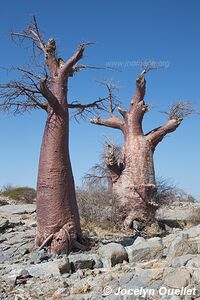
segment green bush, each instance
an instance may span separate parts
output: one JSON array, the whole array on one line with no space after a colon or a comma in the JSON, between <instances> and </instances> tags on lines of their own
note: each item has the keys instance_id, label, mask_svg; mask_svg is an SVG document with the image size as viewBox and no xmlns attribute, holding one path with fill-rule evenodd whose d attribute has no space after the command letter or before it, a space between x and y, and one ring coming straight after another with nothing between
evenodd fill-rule
<instances>
[{"instance_id":1,"label":"green bush","mask_svg":"<svg viewBox=\"0 0 200 300\"><path fill-rule=\"evenodd\" d=\"M19 201L26 203L32 203L33 201L36 197L36 193L35 189L28 187L10 187L10 188L5 190L1 193L2 195L10 198L14 200Z\"/></svg>"}]
</instances>

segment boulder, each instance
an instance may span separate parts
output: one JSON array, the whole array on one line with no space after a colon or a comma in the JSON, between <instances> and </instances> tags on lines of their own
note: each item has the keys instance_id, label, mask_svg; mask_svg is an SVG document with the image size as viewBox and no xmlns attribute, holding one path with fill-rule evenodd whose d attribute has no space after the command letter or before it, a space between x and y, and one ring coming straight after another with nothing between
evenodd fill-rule
<instances>
[{"instance_id":1,"label":"boulder","mask_svg":"<svg viewBox=\"0 0 200 300\"><path fill-rule=\"evenodd\" d=\"M198 284L200 283L200 270L198 269L197 269L193 271L192 275L192 279L193 283Z\"/></svg>"},{"instance_id":2,"label":"boulder","mask_svg":"<svg viewBox=\"0 0 200 300\"><path fill-rule=\"evenodd\" d=\"M167 286L171 288L178 288L180 289L185 287L189 285L190 284L191 276L190 272L184 267L180 267L182 268L169 268L164 271L163 278L163 283Z\"/></svg>"},{"instance_id":3,"label":"boulder","mask_svg":"<svg viewBox=\"0 0 200 300\"><path fill-rule=\"evenodd\" d=\"M65 273L69 273L70 269L69 260L65 258L60 258L62 259L57 259L53 261L27 266L29 265L23 266L25 265L17 266L17 268L12 270L7 276L8 281L12 284L14 284L17 278L22 274L26 273L30 275L28 276L35 277L41 277L39 278L47 277L51 275L58 276ZM15 266L17 265L13 265L13 267Z\"/></svg>"},{"instance_id":4,"label":"boulder","mask_svg":"<svg viewBox=\"0 0 200 300\"><path fill-rule=\"evenodd\" d=\"M189 260L186 265L188 268L193 268L191 269L199 268L200 270L200 256L198 256L200 255L196 256Z\"/></svg>"},{"instance_id":5,"label":"boulder","mask_svg":"<svg viewBox=\"0 0 200 300\"><path fill-rule=\"evenodd\" d=\"M144 260L148 260L155 257L162 256L162 248L163 250L162 242L161 238L157 237L151 238L147 240L146 240L143 238L140 237L136 239L132 246L125 247L128 254L128 259L130 263L136 262Z\"/></svg>"},{"instance_id":6,"label":"boulder","mask_svg":"<svg viewBox=\"0 0 200 300\"><path fill-rule=\"evenodd\" d=\"M21 205L5 205L0 207L0 214L3 215L11 215L18 214L22 215L23 214L32 213L36 211L36 205L34 204L23 204Z\"/></svg>"},{"instance_id":7,"label":"boulder","mask_svg":"<svg viewBox=\"0 0 200 300\"><path fill-rule=\"evenodd\" d=\"M46 260L46 262L49 258L49 254L43 249L39 250L41 251L35 251L31 253L30 259L30 263L32 264L36 264Z\"/></svg>"},{"instance_id":8,"label":"boulder","mask_svg":"<svg viewBox=\"0 0 200 300\"><path fill-rule=\"evenodd\" d=\"M179 235L169 244L169 245L166 251L166 254L168 261L171 261L174 257L181 256L188 254L197 254L198 252L198 244L193 241L189 239L189 235L187 233L183 233Z\"/></svg>"},{"instance_id":9,"label":"boulder","mask_svg":"<svg viewBox=\"0 0 200 300\"><path fill-rule=\"evenodd\" d=\"M193 258L197 256L195 255L189 254L185 254L187 255L184 255L176 257L171 261L170 266L174 268L183 267L181 266L186 266L189 261Z\"/></svg>"},{"instance_id":10,"label":"boulder","mask_svg":"<svg viewBox=\"0 0 200 300\"><path fill-rule=\"evenodd\" d=\"M79 269L91 269L104 267L98 255L97 254L85 253L81 254L77 254L69 255L68 257L72 272L74 272L78 270Z\"/></svg>"},{"instance_id":11,"label":"boulder","mask_svg":"<svg viewBox=\"0 0 200 300\"><path fill-rule=\"evenodd\" d=\"M176 205L168 207L168 206L163 207L159 208L156 212L156 216L155 217L157 221L161 222L173 227L177 227L178 226L186 223L191 224L199 224L200 222L200 204L198 203L193 204L191 203L180 203L179 206Z\"/></svg>"},{"instance_id":12,"label":"boulder","mask_svg":"<svg viewBox=\"0 0 200 300\"><path fill-rule=\"evenodd\" d=\"M113 242L106 245L102 245L99 249L98 252L100 257L103 264L103 267L106 268L112 267L117 264L128 260L128 256L126 251L124 247L120 244L116 243L114 243Z\"/></svg>"},{"instance_id":13,"label":"boulder","mask_svg":"<svg viewBox=\"0 0 200 300\"><path fill-rule=\"evenodd\" d=\"M0 232L2 232L7 228L9 227L9 220L7 219L4 219L0 220Z\"/></svg>"}]
</instances>

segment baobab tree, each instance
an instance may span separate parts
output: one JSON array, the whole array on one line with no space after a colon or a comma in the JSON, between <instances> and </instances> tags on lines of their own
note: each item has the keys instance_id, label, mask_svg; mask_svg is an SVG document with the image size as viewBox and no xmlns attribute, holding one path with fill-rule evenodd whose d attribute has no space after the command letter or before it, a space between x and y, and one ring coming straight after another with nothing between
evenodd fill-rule
<instances>
[{"instance_id":1,"label":"baobab tree","mask_svg":"<svg viewBox=\"0 0 200 300\"><path fill-rule=\"evenodd\" d=\"M168 114L168 120L166 124L152 130L145 134L142 128L142 124L145 113L149 111L149 107L144 101L146 86L145 73L150 69L144 69L138 77L136 81L136 91L130 102L129 112L118 106L118 111L122 118L118 117L114 112L115 106L113 105L114 101L112 94L112 90L109 84L106 85L109 91L110 99L110 118L95 118L90 120L92 124L118 129L122 132L124 139L124 144L121 151L109 142L105 144L104 162L109 173L104 173L106 177L111 180L112 190L117 197L117 206L119 213L124 220L126 226L131 227L134 220L140 221L145 224L153 221L155 212L157 206L155 202L156 188L156 183L153 158L154 152L157 146L163 139L166 135L176 130L184 118L194 111L187 102L182 102L172 105ZM104 167L102 172L105 172Z\"/></svg>"},{"instance_id":2,"label":"baobab tree","mask_svg":"<svg viewBox=\"0 0 200 300\"><path fill-rule=\"evenodd\" d=\"M49 247L50 251L58 253L64 252L67 253L74 247L80 247L82 235L79 214L76 199L74 181L71 165L69 151L69 108L78 109L77 114L81 114L90 110L100 109L103 102L106 98L97 100L88 104L82 105L78 102L69 103L67 95L69 77L73 76L75 72L88 67L84 65L77 65L78 61L82 59L87 43L80 45L75 53L66 61L57 57L56 41L51 38L46 42L39 30L35 16L33 22L27 29L20 33L13 32L12 36L21 42L30 41L33 48L34 57L33 61L35 62L34 69L29 66L25 68L16 67L13 70L22 74L17 80L13 80L5 84L0 84L0 97L1 101L0 108L3 111L8 111L14 114L18 114L35 109L41 109L45 111L47 115L47 119L41 147L39 165L37 187L37 227L36 246L42 248L44 245Z\"/></svg>"}]
</instances>

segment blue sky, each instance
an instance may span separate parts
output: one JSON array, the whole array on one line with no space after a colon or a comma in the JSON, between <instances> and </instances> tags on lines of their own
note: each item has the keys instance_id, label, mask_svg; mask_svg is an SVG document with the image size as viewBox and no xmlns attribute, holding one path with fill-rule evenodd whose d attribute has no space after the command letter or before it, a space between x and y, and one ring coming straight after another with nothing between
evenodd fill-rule
<instances>
[{"instance_id":1,"label":"blue sky","mask_svg":"<svg viewBox=\"0 0 200 300\"><path fill-rule=\"evenodd\" d=\"M200 6L200 1L145 0L141 1L130 0L122 1L87 1L66 1L22 0L14 1L8 0L1 3L0 19L1 55L0 67L23 66L28 60L27 50L16 46L10 39L9 34L11 30L21 31L29 22L34 13L47 37L55 37L58 43L59 56L66 58L74 51L79 43L85 41L93 41L97 43L87 48L83 62L90 65L107 66L110 61L129 65L122 68L122 72L103 70L92 70L82 71L70 80L69 91L69 97L71 101L80 100L85 103L105 95L104 89L95 82L102 79L110 79L119 83L121 87L118 93L123 107L127 108L135 87L135 78L140 71L140 67L130 66L130 62L152 60L165 63L168 67L164 69L147 74L147 87L146 102L152 106L152 111L145 116L144 125L144 130L148 131L164 123L166 116L158 111L166 110L169 104L181 100L190 100L196 109L200 111L200 20L199 16ZM0 159L0 186L10 183L14 185L36 186L39 152L45 121L45 113L38 111L18 117L9 116L1 113L0 120L1 136ZM200 151L200 116L192 116L184 121L175 133L170 134L158 147L155 156L155 162L156 174L172 180L177 185L200 199L199 181L200 163L199 155ZM115 130L90 125L88 121L78 124L71 119L70 130L70 144L72 163L76 184L80 186L82 177L99 158L102 148L102 144L106 136L117 142L121 143L121 135ZM0 81L4 82L13 76L0 70Z\"/></svg>"}]
</instances>

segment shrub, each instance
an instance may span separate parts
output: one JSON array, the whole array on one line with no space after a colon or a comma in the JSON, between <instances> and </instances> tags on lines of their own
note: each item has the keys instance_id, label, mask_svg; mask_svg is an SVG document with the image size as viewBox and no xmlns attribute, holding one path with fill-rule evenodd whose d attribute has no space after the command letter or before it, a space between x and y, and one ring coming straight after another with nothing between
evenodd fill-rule
<instances>
[{"instance_id":1,"label":"shrub","mask_svg":"<svg viewBox=\"0 0 200 300\"><path fill-rule=\"evenodd\" d=\"M76 192L80 215L83 221L85 226L92 224L100 228L105 229L113 230L117 229L119 221L117 217L115 205L115 200L110 191L109 191L103 187L95 190L91 188L87 189L83 189L77 188Z\"/></svg>"},{"instance_id":2,"label":"shrub","mask_svg":"<svg viewBox=\"0 0 200 300\"><path fill-rule=\"evenodd\" d=\"M173 203L184 202L190 202L194 203L198 201L193 197L194 196L188 194L181 189L178 188L170 182L170 180L160 177L161 178L157 178L157 187L156 202L159 206L166 205L172 205Z\"/></svg>"},{"instance_id":3,"label":"shrub","mask_svg":"<svg viewBox=\"0 0 200 300\"><path fill-rule=\"evenodd\" d=\"M33 202L36 197L36 193L35 189L28 187L11 187L10 185L10 187L3 190L2 195L14 200L19 201L26 203L33 203Z\"/></svg>"}]
</instances>

